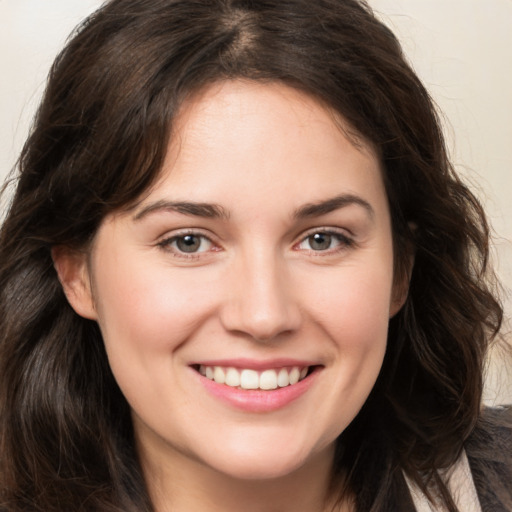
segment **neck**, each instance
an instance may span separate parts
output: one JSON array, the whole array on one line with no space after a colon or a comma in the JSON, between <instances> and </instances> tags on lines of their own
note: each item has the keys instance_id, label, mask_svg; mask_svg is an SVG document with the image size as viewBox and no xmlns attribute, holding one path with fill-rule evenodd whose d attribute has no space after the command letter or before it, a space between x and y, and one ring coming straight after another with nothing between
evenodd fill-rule
<instances>
[{"instance_id":1,"label":"neck","mask_svg":"<svg viewBox=\"0 0 512 512\"><path fill-rule=\"evenodd\" d=\"M241 479L218 471L180 453L175 453L171 461L152 457L143 452L142 463L150 495L156 512L189 512L197 509L206 512L231 512L243 510L245 512L348 512L353 509L347 504L335 504L329 493L333 459L333 449L329 448L311 458L308 462L289 474L272 479Z\"/></svg>"}]
</instances>

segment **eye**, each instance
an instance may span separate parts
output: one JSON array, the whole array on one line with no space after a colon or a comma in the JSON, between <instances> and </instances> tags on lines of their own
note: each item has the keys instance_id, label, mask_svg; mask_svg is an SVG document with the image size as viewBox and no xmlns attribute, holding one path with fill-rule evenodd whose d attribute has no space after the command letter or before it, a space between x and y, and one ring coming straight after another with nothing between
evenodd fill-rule
<instances>
[{"instance_id":1,"label":"eye","mask_svg":"<svg viewBox=\"0 0 512 512\"><path fill-rule=\"evenodd\" d=\"M350 238L338 232L326 231L318 231L310 234L297 245L297 248L301 250L307 250L317 252L324 252L335 251L350 246L353 242Z\"/></svg>"},{"instance_id":2,"label":"eye","mask_svg":"<svg viewBox=\"0 0 512 512\"><path fill-rule=\"evenodd\" d=\"M168 238L159 243L161 247L174 253L177 255L191 255L206 252L212 249L213 245L212 241L203 235L194 233L188 233L179 235Z\"/></svg>"}]
</instances>

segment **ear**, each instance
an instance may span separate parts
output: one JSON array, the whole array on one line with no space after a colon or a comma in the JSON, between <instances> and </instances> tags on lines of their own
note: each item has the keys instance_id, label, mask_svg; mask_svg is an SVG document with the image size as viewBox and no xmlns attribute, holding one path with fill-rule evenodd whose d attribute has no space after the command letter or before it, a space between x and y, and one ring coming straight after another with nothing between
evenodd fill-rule
<instances>
[{"instance_id":1,"label":"ear","mask_svg":"<svg viewBox=\"0 0 512 512\"><path fill-rule=\"evenodd\" d=\"M400 282L396 282L393 284L392 299L390 305L389 319L397 314L405 304L408 295L410 278L410 273L401 279Z\"/></svg>"},{"instance_id":2,"label":"ear","mask_svg":"<svg viewBox=\"0 0 512 512\"><path fill-rule=\"evenodd\" d=\"M97 316L93 298L90 276L86 253L78 250L75 250L65 246L54 246L51 251L53 261L58 277L68 301L77 314L88 319L96 320Z\"/></svg>"},{"instance_id":3,"label":"ear","mask_svg":"<svg viewBox=\"0 0 512 512\"><path fill-rule=\"evenodd\" d=\"M410 283L415 260L415 251L411 244L408 249L409 254L405 262L406 268L400 269L399 275L395 276L393 286L389 317L391 318L397 314L405 304L408 296Z\"/></svg>"}]
</instances>

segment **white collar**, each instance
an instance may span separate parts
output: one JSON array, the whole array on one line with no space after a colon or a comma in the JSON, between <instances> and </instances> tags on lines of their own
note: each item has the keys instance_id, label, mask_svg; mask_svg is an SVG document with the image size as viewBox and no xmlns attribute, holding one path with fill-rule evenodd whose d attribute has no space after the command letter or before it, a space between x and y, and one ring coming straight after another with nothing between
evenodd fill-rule
<instances>
[{"instance_id":1,"label":"white collar","mask_svg":"<svg viewBox=\"0 0 512 512\"><path fill-rule=\"evenodd\" d=\"M468 460L465 452L463 451L459 459L445 474L445 479L449 490L459 510L466 512L482 512L477 493L474 484ZM417 512L443 512L445 509L438 504L431 504L420 489L405 475L404 475L412 497Z\"/></svg>"}]
</instances>

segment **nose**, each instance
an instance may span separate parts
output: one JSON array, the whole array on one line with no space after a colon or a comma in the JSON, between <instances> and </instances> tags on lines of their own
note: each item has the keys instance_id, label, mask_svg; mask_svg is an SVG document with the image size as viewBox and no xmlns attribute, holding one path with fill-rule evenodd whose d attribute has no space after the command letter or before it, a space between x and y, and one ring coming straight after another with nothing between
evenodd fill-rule
<instances>
[{"instance_id":1,"label":"nose","mask_svg":"<svg viewBox=\"0 0 512 512\"><path fill-rule=\"evenodd\" d=\"M245 258L234 268L229 280L227 299L222 307L221 320L224 328L231 332L244 335L261 342L268 342L286 333L291 333L298 330L302 321L298 298L294 290L293 283L285 264L275 257L262 255L254 255L249 258Z\"/></svg>"}]
</instances>

